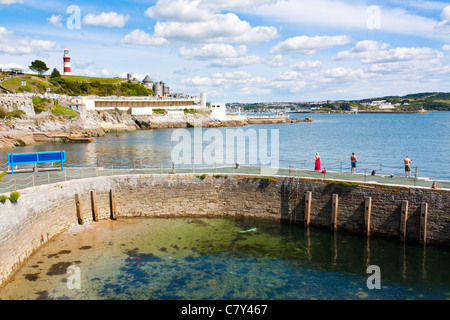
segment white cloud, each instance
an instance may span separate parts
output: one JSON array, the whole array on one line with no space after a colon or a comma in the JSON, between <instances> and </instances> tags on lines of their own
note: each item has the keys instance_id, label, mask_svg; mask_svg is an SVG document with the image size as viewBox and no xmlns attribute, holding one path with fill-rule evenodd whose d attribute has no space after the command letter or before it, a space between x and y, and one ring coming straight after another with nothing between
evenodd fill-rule
<instances>
[{"instance_id":1,"label":"white cloud","mask_svg":"<svg viewBox=\"0 0 450 320\"><path fill-rule=\"evenodd\" d=\"M446 51L450 51L450 45L443 45L442 49Z\"/></svg>"},{"instance_id":2,"label":"white cloud","mask_svg":"<svg viewBox=\"0 0 450 320\"><path fill-rule=\"evenodd\" d=\"M368 23L373 17L373 12L368 11L368 5L366 1L357 2L353 1L333 0L304 0L300 1L290 0L285 1L279 1L275 3L262 6L253 9L252 14L267 17L273 20L285 23L287 22L302 26L316 26L325 29L354 30L362 30L371 31L368 27ZM434 19L410 13L404 9L377 6L380 10L380 30L385 32L401 34L418 35L429 37L435 34L435 28L437 21Z\"/></svg>"},{"instance_id":3,"label":"white cloud","mask_svg":"<svg viewBox=\"0 0 450 320\"><path fill-rule=\"evenodd\" d=\"M185 47L180 48L180 54L183 58L190 59L206 60L210 59L227 58L235 58L245 56L247 53L247 49L246 45L234 46L226 44L217 44L207 44L197 48L192 49L184 48Z\"/></svg>"},{"instance_id":4,"label":"white cloud","mask_svg":"<svg viewBox=\"0 0 450 320\"><path fill-rule=\"evenodd\" d=\"M248 79L252 78L252 75L249 73L245 71L237 71L233 72L217 73L216 73L212 75L212 78L224 78L234 80L241 80Z\"/></svg>"},{"instance_id":5,"label":"white cloud","mask_svg":"<svg viewBox=\"0 0 450 320\"><path fill-rule=\"evenodd\" d=\"M287 72L283 72L278 75L277 80L284 81L289 81L301 79L303 76L300 72L292 71L285 71Z\"/></svg>"},{"instance_id":6,"label":"white cloud","mask_svg":"<svg viewBox=\"0 0 450 320\"><path fill-rule=\"evenodd\" d=\"M154 27L155 37L163 38L169 40L174 40L195 43L227 43L232 42L236 43L255 44L268 41L278 37L278 32L276 28L272 27L253 27L246 21L240 20L238 16L232 13L226 14L216 14L213 19L206 21L198 21L190 23L186 23L173 21L163 22L158 21Z\"/></svg>"},{"instance_id":7,"label":"white cloud","mask_svg":"<svg viewBox=\"0 0 450 320\"><path fill-rule=\"evenodd\" d=\"M6 29L7 28L1 27L0 28L0 41L4 41L8 39L9 37L13 35L13 32Z\"/></svg>"},{"instance_id":8,"label":"white cloud","mask_svg":"<svg viewBox=\"0 0 450 320\"><path fill-rule=\"evenodd\" d=\"M81 75L86 76L92 77L96 77L97 75L97 73L89 69L86 68L81 71Z\"/></svg>"},{"instance_id":9,"label":"white cloud","mask_svg":"<svg viewBox=\"0 0 450 320\"><path fill-rule=\"evenodd\" d=\"M63 16L61 15L53 15L45 20L50 23L50 24L59 27L57 28L62 28L63 26L61 20L62 22Z\"/></svg>"},{"instance_id":10,"label":"white cloud","mask_svg":"<svg viewBox=\"0 0 450 320\"><path fill-rule=\"evenodd\" d=\"M241 1L233 0L226 1L208 0L160 0L153 6L148 8L145 13L148 16L157 20L154 27L154 34L147 37L158 39L164 39L169 42L176 41L191 43L230 43L255 44L269 41L278 37L278 31L275 27L267 26L251 26L249 22L241 20L235 13L231 13L232 10L239 8L250 8L256 6L255 1L245 0ZM261 0L257 5L275 2L277 0Z\"/></svg>"},{"instance_id":11,"label":"white cloud","mask_svg":"<svg viewBox=\"0 0 450 320\"><path fill-rule=\"evenodd\" d=\"M360 59L361 62L365 64L386 63L405 61L421 61L423 60L428 61L436 59L440 60L444 58L444 56L442 52L427 47L417 48L409 48L401 47L387 50L389 44L372 41L362 41L357 43L353 49L346 51L339 52L336 57L336 60L343 60Z\"/></svg>"},{"instance_id":12,"label":"white cloud","mask_svg":"<svg viewBox=\"0 0 450 320\"><path fill-rule=\"evenodd\" d=\"M450 33L450 4L443 9L441 16L442 21L437 24L436 29L440 31L440 32L449 33Z\"/></svg>"},{"instance_id":13,"label":"white cloud","mask_svg":"<svg viewBox=\"0 0 450 320\"><path fill-rule=\"evenodd\" d=\"M145 12L146 15L152 18L167 20L186 22L203 21L213 18L213 13L205 8L199 5L201 1L175 0L177 1L169 0L161 0L163 1L158 1L156 5L148 8Z\"/></svg>"},{"instance_id":14,"label":"white cloud","mask_svg":"<svg viewBox=\"0 0 450 320\"><path fill-rule=\"evenodd\" d=\"M91 13L86 15L83 20L84 24L96 26L111 27L117 27L121 28L125 26L126 22L131 18L127 15L122 15L115 12L102 12L98 15L96 15Z\"/></svg>"},{"instance_id":15,"label":"white cloud","mask_svg":"<svg viewBox=\"0 0 450 320\"><path fill-rule=\"evenodd\" d=\"M291 66L291 68L292 70L301 71L321 68L322 64L322 62L318 60L314 60L316 61L301 61Z\"/></svg>"},{"instance_id":16,"label":"white cloud","mask_svg":"<svg viewBox=\"0 0 450 320\"><path fill-rule=\"evenodd\" d=\"M101 71L101 73L102 75L107 77L107 75L108 77L110 73L109 72L106 68L103 68Z\"/></svg>"},{"instance_id":17,"label":"white cloud","mask_svg":"<svg viewBox=\"0 0 450 320\"><path fill-rule=\"evenodd\" d=\"M342 35L338 36L314 36L316 37L301 36L290 38L284 41L279 43L271 49L270 53L300 53L309 55L314 54L319 50L327 49L339 45L343 45L347 44L351 42L351 38L346 35Z\"/></svg>"},{"instance_id":18,"label":"white cloud","mask_svg":"<svg viewBox=\"0 0 450 320\"><path fill-rule=\"evenodd\" d=\"M7 5L17 3L23 3L23 0L0 0L0 5Z\"/></svg>"},{"instance_id":19,"label":"white cloud","mask_svg":"<svg viewBox=\"0 0 450 320\"><path fill-rule=\"evenodd\" d=\"M223 84L226 80L227 79L221 78L213 78L196 76L195 77L182 80L182 83L191 85L196 86L218 86Z\"/></svg>"},{"instance_id":20,"label":"white cloud","mask_svg":"<svg viewBox=\"0 0 450 320\"><path fill-rule=\"evenodd\" d=\"M275 68L283 67L284 66L286 62L284 56L283 56L279 54L277 55L271 59L266 62L271 66Z\"/></svg>"},{"instance_id":21,"label":"white cloud","mask_svg":"<svg viewBox=\"0 0 450 320\"><path fill-rule=\"evenodd\" d=\"M46 52L54 50L56 42L48 40L39 40L16 36L13 31L7 29L3 27L0 27L0 51L9 54L24 54L39 53L43 54Z\"/></svg>"},{"instance_id":22,"label":"white cloud","mask_svg":"<svg viewBox=\"0 0 450 320\"><path fill-rule=\"evenodd\" d=\"M415 47L411 48L403 47L388 49L388 44L374 41L361 41L355 45L353 49L341 52L336 56L336 60L358 60L363 64L367 65L366 74L370 74L371 77L379 77L383 78L386 84L395 85L400 78L406 81L415 81L423 83L435 79L448 76L449 70L448 63L444 55L441 51L426 47ZM349 70L341 69L343 70L335 69L328 72L328 76L336 76L340 74L350 77L353 76ZM366 77L361 71L352 73L354 77Z\"/></svg>"},{"instance_id":23,"label":"white cloud","mask_svg":"<svg viewBox=\"0 0 450 320\"><path fill-rule=\"evenodd\" d=\"M180 56L186 59L193 59L197 60L210 61L209 67L232 67L234 68L261 62L261 58L254 56L247 56L247 47L244 45L234 46L226 44L207 44L198 48L190 49L184 47L180 48Z\"/></svg>"},{"instance_id":24,"label":"white cloud","mask_svg":"<svg viewBox=\"0 0 450 320\"><path fill-rule=\"evenodd\" d=\"M182 22L189 22L204 21L214 19L214 15L224 10L230 11L232 10L247 9L271 3L275 3L279 0L260 0L256 1L252 0L230 0L226 1L220 0L159 0L154 6L147 9L145 13L148 16L160 20L168 20Z\"/></svg>"},{"instance_id":25,"label":"white cloud","mask_svg":"<svg viewBox=\"0 0 450 320\"><path fill-rule=\"evenodd\" d=\"M26 70L28 68L20 64L14 63L9 63L7 64L0 64L0 69L9 69L14 68Z\"/></svg>"},{"instance_id":26,"label":"white cloud","mask_svg":"<svg viewBox=\"0 0 450 320\"><path fill-rule=\"evenodd\" d=\"M166 45L169 43L166 39L159 37L151 36L147 33L146 32L139 29L135 29L130 33L125 36L122 40L120 40L121 43L138 44L142 45L161 46Z\"/></svg>"},{"instance_id":27,"label":"white cloud","mask_svg":"<svg viewBox=\"0 0 450 320\"><path fill-rule=\"evenodd\" d=\"M250 56L246 56L234 58L220 59L216 59L212 61L209 65L209 67L224 67L237 68L242 67L248 65L260 63L263 61L260 57L253 55Z\"/></svg>"},{"instance_id":28,"label":"white cloud","mask_svg":"<svg viewBox=\"0 0 450 320\"><path fill-rule=\"evenodd\" d=\"M367 79L369 76L364 70L360 69L356 69L340 67L330 69L326 70L325 74L327 77L344 79L351 80L363 79Z\"/></svg>"}]
</instances>

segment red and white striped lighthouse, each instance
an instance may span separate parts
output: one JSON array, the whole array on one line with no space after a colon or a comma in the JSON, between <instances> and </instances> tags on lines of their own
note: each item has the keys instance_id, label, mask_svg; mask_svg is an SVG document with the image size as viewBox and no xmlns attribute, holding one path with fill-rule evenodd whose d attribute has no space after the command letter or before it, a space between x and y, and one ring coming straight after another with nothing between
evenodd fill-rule
<instances>
[{"instance_id":1,"label":"red and white striped lighthouse","mask_svg":"<svg viewBox=\"0 0 450 320\"><path fill-rule=\"evenodd\" d=\"M64 51L64 55L63 59L64 63L64 75L71 75L70 57L69 53L69 49L67 48L65 48Z\"/></svg>"}]
</instances>

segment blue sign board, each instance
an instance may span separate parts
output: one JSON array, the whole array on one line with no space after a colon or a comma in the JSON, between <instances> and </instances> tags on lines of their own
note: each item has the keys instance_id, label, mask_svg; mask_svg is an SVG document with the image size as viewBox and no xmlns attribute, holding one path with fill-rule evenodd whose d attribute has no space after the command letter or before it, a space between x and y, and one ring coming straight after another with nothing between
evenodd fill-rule
<instances>
[{"instance_id":1,"label":"blue sign board","mask_svg":"<svg viewBox=\"0 0 450 320\"><path fill-rule=\"evenodd\" d=\"M43 163L56 162L61 162L61 168L63 171L63 163L65 160L65 151L57 151L53 152L46 152L32 153L12 154L8 154L8 163L11 167L11 172L13 175L14 165L31 164Z\"/></svg>"}]
</instances>

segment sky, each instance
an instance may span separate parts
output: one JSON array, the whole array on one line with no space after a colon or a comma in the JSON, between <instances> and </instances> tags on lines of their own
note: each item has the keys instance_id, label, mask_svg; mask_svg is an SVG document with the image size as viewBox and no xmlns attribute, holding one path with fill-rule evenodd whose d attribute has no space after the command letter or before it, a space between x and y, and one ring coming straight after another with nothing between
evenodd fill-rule
<instances>
[{"instance_id":1,"label":"sky","mask_svg":"<svg viewBox=\"0 0 450 320\"><path fill-rule=\"evenodd\" d=\"M204 92L210 102L299 102L333 100L352 100L422 92L447 92L450 84L450 5L449 1L413 0L374 1L356 0L139 0L82 1L0 0L0 68L20 67L29 72L28 66L36 59L44 61L50 69L48 75L54 67L63 72L63 51L66 46L70 50L72 74L85 76L124 77L130 72L140 81L148 74L154 82L163 81L173 91L197 96Z\"/></svg>"}]
</instances>

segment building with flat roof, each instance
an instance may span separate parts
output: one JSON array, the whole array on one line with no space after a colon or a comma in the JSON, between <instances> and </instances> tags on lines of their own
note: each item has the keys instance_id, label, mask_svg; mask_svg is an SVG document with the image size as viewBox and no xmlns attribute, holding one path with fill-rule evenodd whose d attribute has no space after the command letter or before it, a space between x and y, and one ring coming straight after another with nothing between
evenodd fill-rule
<instances>
[{"instance_id":1,"label":"building with flat roof","mask_svg":"<svg viewBox=\"0 0 450 320\"><path fill-rule=\"evenodd\" d=\"M184 109L201 109L206 103L195 97L174 99L160 98L160 99L141 97L131 98L117 97L108 97L104 98L100 97L90 97L84 98L76 99L81 109L88 111L97 110L112 110L117 109L125 112L131 115L152 115L155 109L164 109L169 117L178 117L184 115ZM202 95L202 99L206 99L206 95Z\"/></svg>"}]
</instances>

